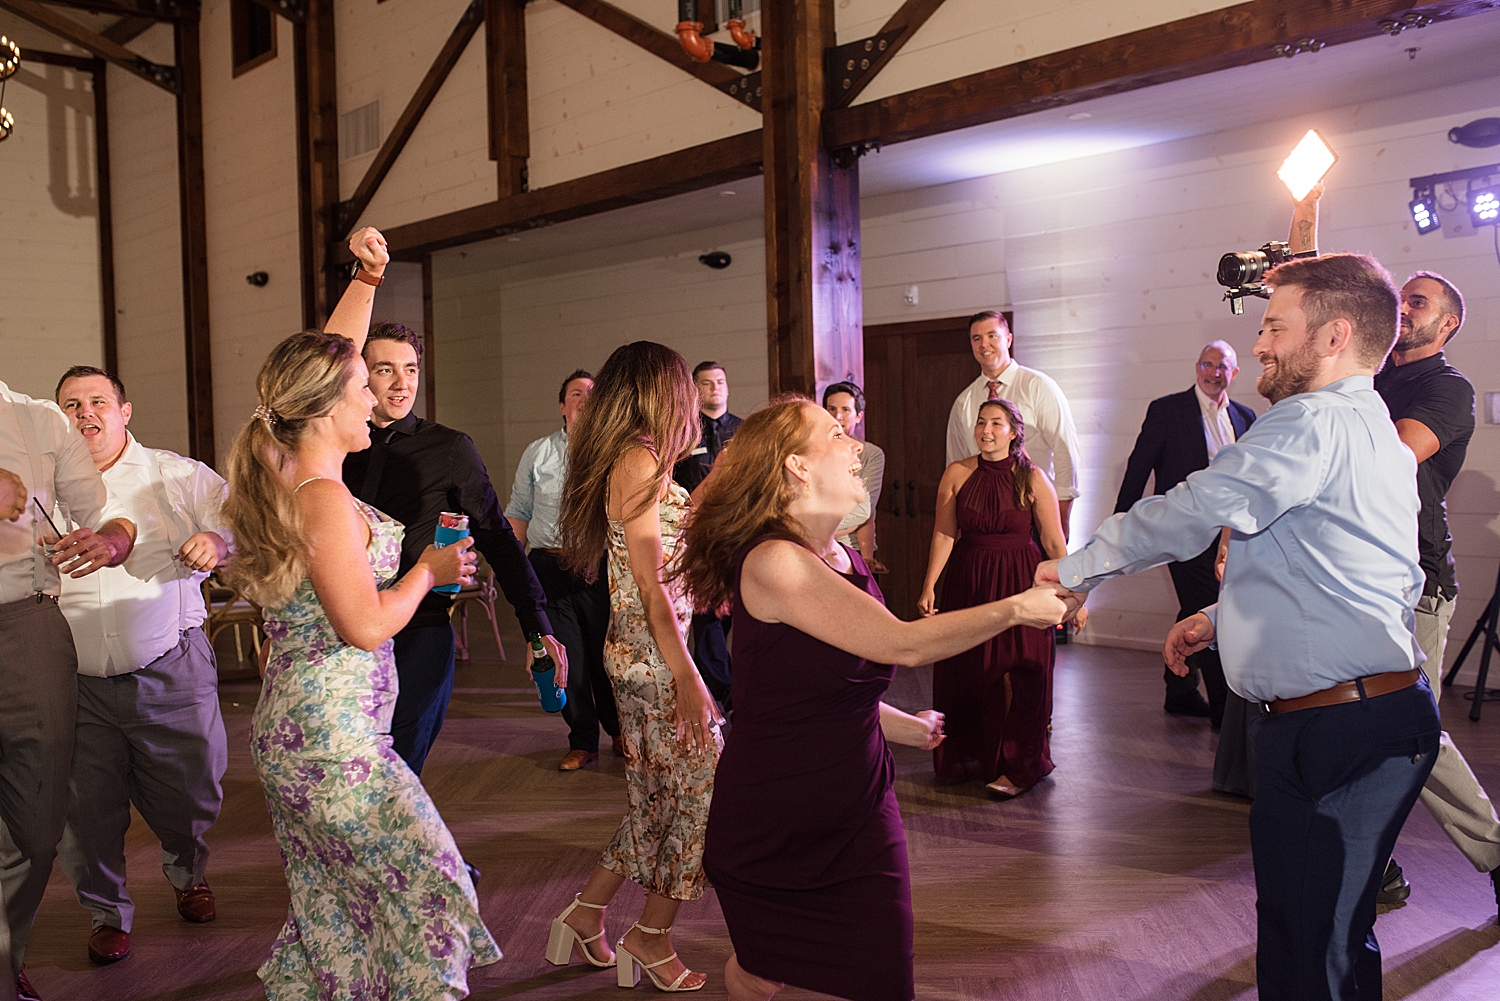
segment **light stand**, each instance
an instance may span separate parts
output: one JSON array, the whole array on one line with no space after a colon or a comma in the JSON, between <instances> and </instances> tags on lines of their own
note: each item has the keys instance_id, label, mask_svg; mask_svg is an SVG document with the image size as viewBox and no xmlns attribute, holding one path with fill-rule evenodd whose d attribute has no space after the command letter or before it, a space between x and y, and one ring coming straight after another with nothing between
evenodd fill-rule
<instances>
[{"instance_id":1,"label":"light stand","mask_svg":"<svg viewBox=\"0 0 1500 1001\"><path fill-rule=\"evenodd\" d=\"M1466 696L1473 704L1469 714L1470 721L1480 720L1481 703L1485 701L1500 701L1500 689L1485 689L1492 653L1500 649L1500 601L1500 573L1497 573L1496 587L1464 645L1453 666L1442 679L1442 688L1451 687L1468 654L1478 638L1483 634L1484 642L1476 684L1473 692Z\"/></svg>"}]
</instances>

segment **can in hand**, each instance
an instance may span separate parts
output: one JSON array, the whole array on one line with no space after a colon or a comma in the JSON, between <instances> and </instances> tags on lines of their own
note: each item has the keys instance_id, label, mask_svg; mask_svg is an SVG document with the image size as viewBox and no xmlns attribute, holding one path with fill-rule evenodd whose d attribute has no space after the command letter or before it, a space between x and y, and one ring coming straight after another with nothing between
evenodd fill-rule
<instances>
[{"instance_id":1,"label":"can in hand","mask_svg":"<svg viewBox=\"0 0 1500 1001\"><path fill-rule=\"evenodd\" d=\"M549 713L559 713L567 703L567 692L556 684L555 679L556 664L544 647L540 634L533 634L527 637L533 656L530 672L539 697L542 708Z\"/></svg>"},{"instance_id":2,"label":"can in hand","mask_svg":"<svg viewBox=\"0 0 1500 1001\"><path fill-rule=\"evenodd\" d=\"M434 544L436 548L444 548L470 536L468 515L448 512L441 512L435 532ZM448 594L457 594L462 588L456 583L449 585L443 585L432 588L436 592Z\"/></svg>"}]
</instances>

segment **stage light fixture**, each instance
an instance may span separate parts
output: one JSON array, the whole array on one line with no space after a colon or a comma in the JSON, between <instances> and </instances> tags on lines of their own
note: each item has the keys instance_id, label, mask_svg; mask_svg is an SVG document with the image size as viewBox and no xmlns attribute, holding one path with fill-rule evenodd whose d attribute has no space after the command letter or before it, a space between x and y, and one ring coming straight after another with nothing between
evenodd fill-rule
<instances>
[{"instance_id":1,"label":"stage light fixture","mask_svg":"<svg viewBox=\"0 0 1500 1001\"><path fill-rule=\"evenodd\" d=\"M1483 226L1494 226L1500 218L1500 187L1491 186L1480 188L1474 188L1469 190L1469 210L1471 225L1476 228Z\"/></svg>"},{"instance_id":2,"label":"stage light fixture","mask_svg":"<svg viewBox=\"0 0 1500 1001\"><path fill-rule=\"evenodd\" d=\"M1437 209L1436 200L1430 192L1421 194L1408 204L1418 235L1424 235L1441 228L1441 223Z\"/></svg>"},{"instance_id":3,"label":"stage light fixture","mask_svg":"<svg viewBox=\"0 0 1500 1001\"><path fill-rule=\"evenodd\" d=\"M1308 131L1286 159L1277 173L1291 193L1294 201L1301 201L1315 185L1320 182L1337 160L1337 156L1316 129Z\"/></svg>"}]
</instances>

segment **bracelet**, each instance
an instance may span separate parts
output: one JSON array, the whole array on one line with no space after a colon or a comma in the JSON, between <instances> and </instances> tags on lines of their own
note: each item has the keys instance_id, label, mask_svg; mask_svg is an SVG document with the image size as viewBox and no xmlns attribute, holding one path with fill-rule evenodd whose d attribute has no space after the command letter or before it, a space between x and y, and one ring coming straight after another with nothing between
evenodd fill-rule
<instances>
[{"instance_id":1,"label":"bracelet","mask_svg":"<svg viewBox=\"0 0 1500 1001\"><path fill-rule=\"evenodd\" d=\"M376 276L365 270L361 264L357 267L353 277L358 280L373 287L379 287L383 282L383 276Z\"/></svg>"}]
</instances>

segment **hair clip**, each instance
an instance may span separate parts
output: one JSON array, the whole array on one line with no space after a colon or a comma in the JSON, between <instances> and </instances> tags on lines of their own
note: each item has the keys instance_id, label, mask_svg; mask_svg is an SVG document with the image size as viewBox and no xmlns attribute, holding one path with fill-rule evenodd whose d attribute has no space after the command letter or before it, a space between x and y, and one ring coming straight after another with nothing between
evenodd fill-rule
<instances>
[{"instance_id":1,"label":"hair clip","mask_svg":"<svg viewBox=\"0 0 1500 1001\"><path fill-rule=\"evenodd\" d=\"M278 420L278 416L272 408L266 405L262 404L256 407L252 415L253 419L258 419L264 421L268 427L273 427Z\"/></svg>"}]
</instances>

